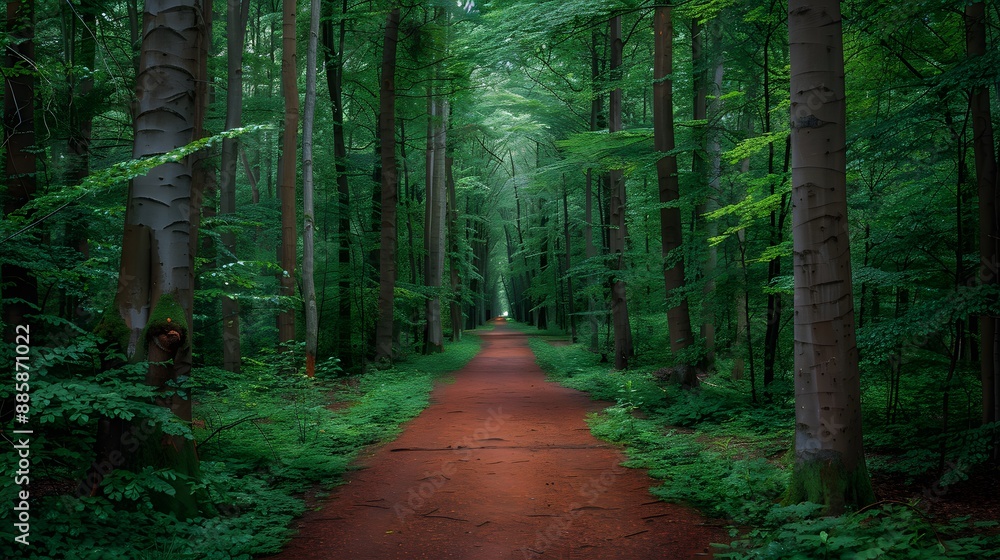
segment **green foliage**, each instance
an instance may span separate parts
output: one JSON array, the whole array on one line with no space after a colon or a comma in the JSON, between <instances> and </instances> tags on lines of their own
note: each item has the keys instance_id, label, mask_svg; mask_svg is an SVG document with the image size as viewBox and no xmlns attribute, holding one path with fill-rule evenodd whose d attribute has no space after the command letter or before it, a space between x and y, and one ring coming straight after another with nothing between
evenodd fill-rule
<instances>
[{"instance_id":1,"label":"green foliage","mask_svg":"<svg viewBox=\"0 0 1000 560\"><path fill-rule=\"evenodd\" d=\"M0 232L5 242L22 234L53 214L80 200L101 190L110 188L146 174L159 165L179 161L199 151L207 149L227 138L234 138L247 133L271 129L260 124L246 127L229 130L193 142L160 155L120 162L92 173L79 185L68 186L35 198L17 213L6 215ZM32 212L37 212L45 216L36 220L29 218Z\"/></svg>"},{"instance_id":2,"label":"green foliage","mask_svg":"<svg viewBox=\"0 0 1000 560\"><path fill-rule=\"evenodd\" d=\"M750 523L761 517L771 504L780 499L787 481L787 469L746 453L731 437L713 437L713 431L738 432L741 442L779 439L781 434L789 435L788 427L772 432L774 418L762 425L760 414L741 418L741 412L749 407L737 403L737 393L730 388L693 392L661 387L647 371L614 372L605 364L599 364L577 346L555 347L533 339L530 344L540 366L562 384L587 392L595 399L617 401L616 405L588 419L592 432L598 437L626 445L629 460L627 466L648 469L652 477L662 480L663 484L650 490L653 494L665 500L684 503L701 508L711 515L730 518L739 523ZM699 433L678 429L666 429L666 425L703 427L713 424L725 424L720 428Z\"/></svg>"},{"instance_id":3,"label":"green foliage","mask_svg":"<svg viewBox=\"0 0 1000 560\"><path fill-rule=\"evenodd\" d=\"M822 507L816 504L804 503L786 507L775 507L769 513L762 527L751 531L746 538L733 542L728 552L715 554L717 558L775 560L873 559L877 558L913 560L951 558L979 559L992 557L1000 551L1000 537L972 533L997 526L996 522L972 524L965 519L955 519L947 523L934 523L914 507L903 504L888 504L836 517L816 517L815 513Z\"/></svg>"},{"instance_id":4,"label":"green foliage","mask_svg":"<svg viewBox=\"0 0 1000 560\"><path fill-rule=\"evenodd\" d=\"M578 346L555 347L538 339L530 340L539 365L561 383L617 404L587 418L594 435L626 446L629 467L642 468L662 483L649 491L665 501L693 505L713 517L729 519L737 526L750 529L730 531L737 539L727 545L720 545L716 557L736 559L835 559L876 558L924 559L939 558L990 558L1000 553L1000 534L995 529L997 522L973 523L961 518L947 522L928 518L916 505L881 503L872 508L835 517L818 516L824 506L807 502L786 506L780 505L791 476L791 387L776 382L771 388L773 405L753 407L747 403L747 384L713 376L696 392L660 387L646 371L615 372ZM968 444L957 448L961 462L955 461L939 482L940 487L966 477L988 454L989 446L999 427L994 424L967 432ZM923 467L938 459L927 447L917 447L909 454L891 460L900 469ZM882 445L916 442L924 434L915 426L903 433L888 428ZM875 457L871 468L884 469L886 462Z\"/></svg>"},{"instance_id":5,"label":"green foliage","mask_svg":"<svg viewBox=\"0 0 1000 560\"><path fill-rule=\"evenodd\" d=\"M392 439L403 424L425 408L435 381L466 363L479 350L479 338L468 334L461 342L447 345L444 353L403 362L389 370L345 378L333 358L311 380L300 373L301 362L294 349L273 356L275 362L246 366L239 375L211 367L197 368L192 375L196 402L194 431L152 400L153 390L142 383L146 364L129 365L87 378L74 373L93 366L99 355L96 336L82 336L75 345L43 350L33 362L33 408L40 413L34 419L42 428L32 440L33 476L53 482L61 491L38 496L32 504L31 551L26 557L13 541L10 508L0 511L0 553L3 557L89 559L118 558L241 560L277 552L288 537L290 522L304 511L304 493L336 485L359 449ZM76 489L93 461L92 445L98 417L130 419L153 418L168 432L195 438L200 443L201 475L196 481L169 469L141 469L108 468L99 496L87 496ZM177 481L208 495L221 515L213 518L198 517L182 521L153 509L154 495L173 495ZM12 504L18 489L10 472L0 478L0 498ZM10 449L2 458L4 465L17 465L16 451Z\"/></svg>"}]
</instances>

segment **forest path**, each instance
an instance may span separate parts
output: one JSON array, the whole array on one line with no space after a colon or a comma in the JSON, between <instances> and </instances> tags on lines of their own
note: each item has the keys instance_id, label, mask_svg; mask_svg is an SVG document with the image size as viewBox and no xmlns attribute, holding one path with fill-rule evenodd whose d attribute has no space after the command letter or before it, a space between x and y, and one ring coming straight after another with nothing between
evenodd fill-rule
<instances>
[{"instance_id":1,"label":"forest path","mask_svg":"<svg viewBox=\"0 0 1000 560\"><path fill-rule=\"evenodd\" d=\"M723 529L705 524L705 519L695 510L657 501L647 490L656 483L642 471L620 467L624 457L617 448L592 436L583 418L608 404L591 401L586 394L548 382L528 347L526 335L507 328L501 320L493 331L483 333L484 347L466 367L455 373L455 382L438 386L431 395L431 406L405 426L400 437L361 460L362 470L350 473L321 510L307 513L298 523L299 532L276 559L460 559L491 560L532 558L555 559L682 559L710 557L709 542L729 542Z\"/></svg>"}]
</instances>

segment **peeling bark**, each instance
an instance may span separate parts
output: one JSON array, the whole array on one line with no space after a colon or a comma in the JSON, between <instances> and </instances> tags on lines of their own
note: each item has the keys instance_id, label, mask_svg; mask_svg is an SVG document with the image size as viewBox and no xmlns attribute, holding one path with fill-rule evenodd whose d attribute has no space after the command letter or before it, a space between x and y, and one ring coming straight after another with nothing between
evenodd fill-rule
<instances>
[{"instance_id":1,"label":"peeling bark","mask_svg":"<svg viewBox=\"0 0 1000 560\"><path fill-rule=\"evenodd\" d=\"M127 353L132 361L147 359L151 362L145 382L161 391L157 403L168 408L182 421L191 422L191 401L187 393L174 390L190 377L193 272L192 235L196 235L192 222L192 160L188 159L161 165L133 181L130 189L116 308L128 332ZM206 26L199 0L160 0L147 2L144 9L140 65L136 88L137 97L133 157L140 158L161 154L190 143L201 126L199 121L202 89L198 87ZM140 463L171 467L185 475L196 476L198 465L193 442L183 437L162 435L143 449ZM197 515L208 506L194 495L188 485L177 479L175 497L160 496L156 501L158 508L171 511L182 518Z\"/></svg>"}]
</instances>

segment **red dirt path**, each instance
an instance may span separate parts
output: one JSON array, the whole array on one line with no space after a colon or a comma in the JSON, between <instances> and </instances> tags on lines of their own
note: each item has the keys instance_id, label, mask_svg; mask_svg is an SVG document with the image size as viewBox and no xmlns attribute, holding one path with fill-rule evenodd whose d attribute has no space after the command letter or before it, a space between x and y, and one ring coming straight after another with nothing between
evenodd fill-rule
<instances>
[{"instance_id":1,"label":"red dirt path","mask_svg":"<svg viewBox=\"0 0 1000 560\"><path fill-rule=\"evenodd\" d=\"M584 421L585 414L607 405L589 400L587 395L546 381L526 343L526 336L498 324L495 331L484 333L484 349L456 375L456 382L435 388L429 408L408 424L400 437L362 460L365 469L350 474L321 510L308 513L297 523L299 532L276 559L454 559L487 560L534 558L551 559L685 559L710 557L709 542L728 542L727 534L690 509L657 501L647 492L655 483L642 471L620 467L624 457L615 447L592 437Z\"/></svg>"}]
</instances>

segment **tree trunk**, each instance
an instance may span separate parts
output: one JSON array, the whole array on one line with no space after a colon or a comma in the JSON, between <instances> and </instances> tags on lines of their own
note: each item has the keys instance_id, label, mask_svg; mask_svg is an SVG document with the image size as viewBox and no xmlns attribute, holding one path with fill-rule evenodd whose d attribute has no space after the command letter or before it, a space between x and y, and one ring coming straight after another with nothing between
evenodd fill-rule
<instances>
[{"instance_id":1,"label":"tree trunk","mask_svg":"<svg viewBox=\"0 0 1000 560\"><path fill-rule=\"evenodd\" d=\"M375 362L391 362L393 358L394 310L394 293L397 274L396 252L397 238L396 212L398 200L395 131L395 83L396 55L400 15L400 8L393 8L387 16L383 48L380 89L379 125L382 173L381 182L381 235L379 290L378 302L379 314L376 327Z\"/></svg>"},{"instance_id":2,"label":"tree trunk","mask_svg":"<svg viewBox=\"0 0 1000 560\"><path fill-rule=\"evenodd\" d=\"M539 197L538 202L538 211L540 220L538 230L541 237L539 251L539 258L538 263L539 267L538 278L540 284L545 285L545 278L548 267L549 237L547 227L547 218L544 207L545 201ZM546 330L550 327L548 323L549 319L548 306L544 302L548 299L548 295L543 295L537 305L536 322L536 327L540 330Z\"/></svg>"},{"instance_id":3,"label":"tree trunk","mask_svg":"<svg viewBox=\"0 0 1000 560\"><path fill-rule=\"evenodd\" d=\"M858 361L855 333L846 193L846 107L840 6L838 0L790 0L788 21L790 48L791 82L794 291L794 359L796 408L795 462L787 498L789 502L809 501L825 505L825 514L837 515L850 506L864 506L874 500L863 451Z\"/></svg>"},{"instance_id":4,"label":"tree trunk","mask_svg":"<svg viewBox=\"0 0 1000 560\"><path fill-rule=\"evenodd\" d=\"M765 398L770 401L771 397L769 386L773 383L783 311L782 295L777 293L768 293L767 300L767 321L765 333L764 362L763 381ZM770 217L771 238L769 246L774 247L784 242L784 234L787 215L786 209L787 195L782 193L778 210L771 210ZM768 270L767 283L769 287L781 272L781 259L777 257L768 262ZM790 137L786 144L783 174L787 173L791 155ZM773 171L770 190L773 196L775 190Z\"/></svg>"},{"instance_id":5,"label":"tree trunk","mask_svg":"<svg viewBox=\"0 0 1000 560\"><path fill-rule=\"evenodd\" d=\"M75 16L71 16L73 23L68 39L70 43L70 54L67 61L72 69L68 74L70 91L69 134L68 144L70 161L68 177L70 183L79 184L90 174L90 148L95 108L93 71L96 61L96 37L94 33L97 13L100 9L93 0L81 0L78 9L79 25ZM66 246L76 250L84 261L89 258L88 223L85 209L73 210L75 216L68 220L66 226ZM67 318L77 319L80 300L77 296L67 295L65 305ZM79 30L79 48L75 47Z\"/></svg>"},{"instance_id":6,"label":"tree trunk","mask_svg":"<svg viewBox=\"0 0 1000 560\"><path fill-rule=\"evenodd\" d=\"M191 252L192 192L192 164L191 159L162 165L134 180L130 189L116 306L120 316L105 319L114 322L121 321L129 334L123 344L131 361L151 361L145 382L162 392L156 401L187 423L192 419L191 401L186 392L178 392L172 387L184 385L191 371L193 256ZM133 158L158 155L190 143L201 125L196 120L202 100L198 98L199 55L205 36L205 23L198 0L147 1L144 8L140 71L137 77L137 111ZM152 437L141 462L160 468L168 466L188 476L197 476L198 464L193 441L177 436ZM175 496L159 495L156 506L184 518L196 516L203 507L184 480L174 481Z\"/></svg>"},{"instance_id":7,"label":"tree trunk","mask_svg":"<svg viewBox=\"0 0 1000 560\"><path fill-rule=\"evenodd\" d=\"M708 87L716 85L716 81L709 82L704 33L709 30L715 40L714 30L719 27L714 22L707 30L695 17L691 22L692 44L692 58L694 95L693 114L694 121L706 121L696 129L698 144L692 156L692 171L697 182L711 186L704 203L697 206L695 220L704 231L704 237L709 239L717 235L716 221L706 221L703 217L706 213L716 209L715 192L711 187L717 187L716 175L719 147L717 135L709 126ZM711 295L715 288L714 276L717 258L715 245L709 245L702 269L705 280L701 310L701 320L700 331L706 347L705 367L710 370L715 359L715 342L714 307ZM718 80L718 87L713 87L712 118L717 118L720 107L719 96L721 91L722 65L721 41L713 41L709 48L714 54L715 64L711 75Z\"/></svg>"},{"instance_id":8,"label":"tree trunk","mask_svg":"<svg viewBox=\"0 0 1000 560\"><path fill-rule=\"evenodd\" d=\"M979 86L973 89L971 93L971 114L973 125L973 142L978 190L980 227L979 234L981 266L980 279L987 284L997 284L998 246L1000 239L996 202L997 166L989 93L986 87ZM1000 328L1000 318L984 312L980 317L980 349L983 415L983 423L996 422L1000 417L1000 386L997 382L998 356L1000 352L996 339ZM965 26L967 54L970 59L984 56L986 52L985 2L968 3L965 9Z\"/></svg>"},{"instance_id":9,"label":"tree trunk","mask_svg":"<svg viewBox=\"0 0 1000 560\"><path fill-rule=\"evenodd\" d=\"M661 208L661 238L664 263L663 272L668 304L668 325L671 350L676 354L692 345L693 339L687 300L683 296L675 295L674 291L683 290L685 282L683 256L680 250L682 246L682 233L681 212L677 206ZM654 18L655 39L654 60L654 141L656 150L664 153L672 151L675 147L672 99L672 80L668 79L672 71L672 26L670 6L656 7ZM663 155L657 162L657 170L660 202L664 204L675 204L679 199L679 184L676 157ZM686 388L697 384L695 368L686 367L683 384Z\"/></svg>"},{"instance_id":10,"label":"tree trunk","mask_svg":"<svg viewBox=\"0 0 1000 560\"><path fill-rule=\"evenodd\" d=\"M773 382L781 323L783 302L781 294L771 292L767 296L767 320L765 334L765 343L763 355L763 381L765 398L770 400L771 396L769 386ZM764 60L763 75L765 108L764 117L764 132L769 135L772 131L771 114L771 58L770 53L772 36L778 25L768 29L764 44ZM787 197L782 195L779 208L770 212L770 231L769 247L779 246L784 240L785 209ZM775 148L773 140L768 143L768 171L770 195L774 195L776 191L775 162ZM767 285L771 284L781 273L781 259L777 257L768 262ZM786 142L785 163L782 172L787 174L790 152L790 140Z\"/></svg>"},{"instance_id":11,"label":"tree trunk","mask_svg":"<svg viewBox=\"0 0 1000 560\"><path fill-rule=\"evenodd\" d=\"M460 276L460 265L458 235L458 218L456 188L453 173L453 158L446 157L447 220L450 239L449 262L451 295L450 304L451 341L456 342L461 339L463 325L462 320L462 286Z\"/></svg>"},{"instance_id":12,"label":"tree trunk","mask_svg":"<svg viewBox=\"0 0 1000 560\"><path fill-rule=\"evenodd\" d=\"M305 343L306 375L312 378L315 374L315 364L318 342L318 314L314 274L314 234L315 226L313 164L313 139L316 98L317 58L320 12L320 0L310 0L310 22L307 46L305 105L303 117L302 161L303 177L303 237L302 294L305 305Z\"/></svg>"},{"instance_id":13,"label":"tree trunk","mask_svg":"<svg viewBox=\"0 0 1000 560\"><path fill-rule=\"evenodd\" d=\"M570 328L571 342L575 344L577 341L577 331L573 283L572 275L570 272L572 264L571 257L571 240L568 209L568 191L564 175L563 180L563 227L565 250L565 264L567 291L567 314Z\"/></svg>"},{"instance_id":14,"label":"tree trunk","mask_svg":"<svg viewBox=\"0 0 1000 560\"><path fill-rule=\"evenodd\" d=\"M344 128L343 91L343 55L345 46L346 30L345 20L348 8L346 0L344 0L338 31L338 39L335 45L334 35L333 14L331 12L322 22L323 29L322 38L325 49L325 63L326 77L333 115L333 122L332 126L338 201L337 212L339 217L337 229L338 233L338 292L337 353L344 368L348 370L353 364L351 306L350 206L350 194L347 167L347 153ZM332 2L327 2L324 6L333 6Z\"/></svg>"},{"instance_id":15,"label":"tree trunk","mask_svg":"<svg viewBox=\"0 0 1000 560\"><path fill-rule=\"evenodd\" d=\"M35 7L33 0L8 0L7 5L7 31L14 41L6 47L5 68L13 70L5 73L4 120L4 146L6 154L6 190L3 210L5 215L20 209L34 197L36 190L36 163L34 117L35 105L35 49L34 45ZM10 302L4 305L5 340L14 340L14 326L25 324L25 316L33 312L38 300L37 280L28 268L15 264L4 264L0 273L4 285L2 297Z\"/></svg>"},{"instance_id":16,"label":"tree trunk","mask_svg":"<svg viewBox=\"0 0 1000 560\"><path fill-rule=\"evenodd\" d=\"M611 281L612 305L612 312L614 331L614 367L619 370L628 368L628 362L634 353L628 312L626 283L622 275L626 268L625 254L628 235L626 225L626 191L623 173L620 169L610 171L610 189L609 222L611 232L610 247L614 276ZM610 29L612 81L620 82L623 43L621 33L621 16L616 16L611 19ZM622 131L621 87L616 87L610 93L609 118L609 133Z\"/></svg>"},{"instance_id":17,"label":"tree trunk","mask_svg":"<svg viewBox=\"0 0 1000 560\"><path fill-rule=\"evenodd\" d=\"M712 65L708 84L712 97L708 104L706 115L709 121L706 132L706 151L709 161L709 190L704 204L700 210L700 214L710 213L718 209L718 200L722 196L721 181L722 166L721 161L722 114L723 106L721 99L722 93L724 69L724 49L721 21L717 20L709 24L710 54ZM702 321L701 333L706 345L706 367L714 368L715 357L716 315L718 309L713 298L716 288L715 277L717 273L718 248L711 244L701 271L706 280L703 288ZM705 236L710 239L718 235L718 223L714 220L706 220L705 225Z\"/></svg>"},{"instance_id":18,"label":"tree trunk","mask_svg":"<svg viewBox=\"0 0 1000 560\"><path fill-rule=\"evenodd\" d=\"M243 93L242 59L249 9L249 0L227 0L227 66L226 129L230 130L241 126ZM227 296L222 296L223 343L223 364L226 371L238 372L241 363L240 312L239 302ZM240 148L238 138L227 138L223 140L221 160L220 215L233 215L236 211L236 194L237 160ZM233 262L236 252L236 234L231 232L223 232L220 237L228 254L223 258L223 262Z\"/></svg>"},{"instance_id":19,"label":"tree trunk","mask_svg":"<svg viewBox=\"0 0 1000 560\"><path fill-rule=\"evenodd\" d=\"M537 315L531 295L526 292L531 287L533 280L532 270L528 262L522 222L521 202L522 198L518 191L516 169L513 153L510 151L511 171L511 180L515 201L515 229L517 233L519 252L522 258L523 274L518 276L517 282L526 289L517 290L522 295L518 300L522 308L522 320L533 327L537 323L536 319ZM530 221L530 214L525 212L525 221ZM529 208L526 202L525 209Z\"/></svg>"},{"instance_id":20,"label":"tree trunk","mask_svg":"<svg viewBox=\"0 0 1000 560\"><path fill-rule=\"evenodd\" d=\"M600 77L601 59L598 51L600 46L603 42L598 31L594 30L591 35L590 53L591 57L591 87L594 93L591 101L590 124L590 131L598 131L603 127L601 122L603 114L603 96L596 94L601 90ZM594 196L593 186L594 178L593 170L588 168L586 172L585 197L585 221L584 230L585 254L588 260L594 259L598 254L597 246L594 241L593 222ZM599 352L599 334L601 326L600 317L603 305L600 305L592 293L588 297L588 321L590 329L589 348L591 352ZM594 285L593 277L589 277L586 283L590 286ZM604 356L602 351L602 361L604 361Z\"/></svg>"},{"instance_id":21,"label":"tree trunk","mask_svg":"<svg viewBox=\"0 0 1000 560\"><path fill-rule=\"evenodd\" d=\"M426 198L425 247L426 251L425 284L432 292L426 303L426 327L424 352L429 354L443 351L443 334L441 312L441 291L445 254L446 171L445 166L446 133L449 107L447 99L438 96L433 86L429 101L428 176Z\"/></svg>"},{"instance_id":22,"label":"tree trunk","mask_svg":"<svg viewBox=\"0 0 1000 560\"><path fill-rule=\"evenodd\" d=\"M298 131L299 107L297 84L296 53L296 0L282 0L282 30L281 85L284 102L284 116L279 187L281 211L281 230L280 265L283 273L280 279L280 294L288 298L294 297L295 288L295 266L297 254L296 217L296 155ZM278 342L292 342L295 338L295 315L293 306L289 306L286 310L281 312L278 317Z\"/></svg>"}]
</instances>

